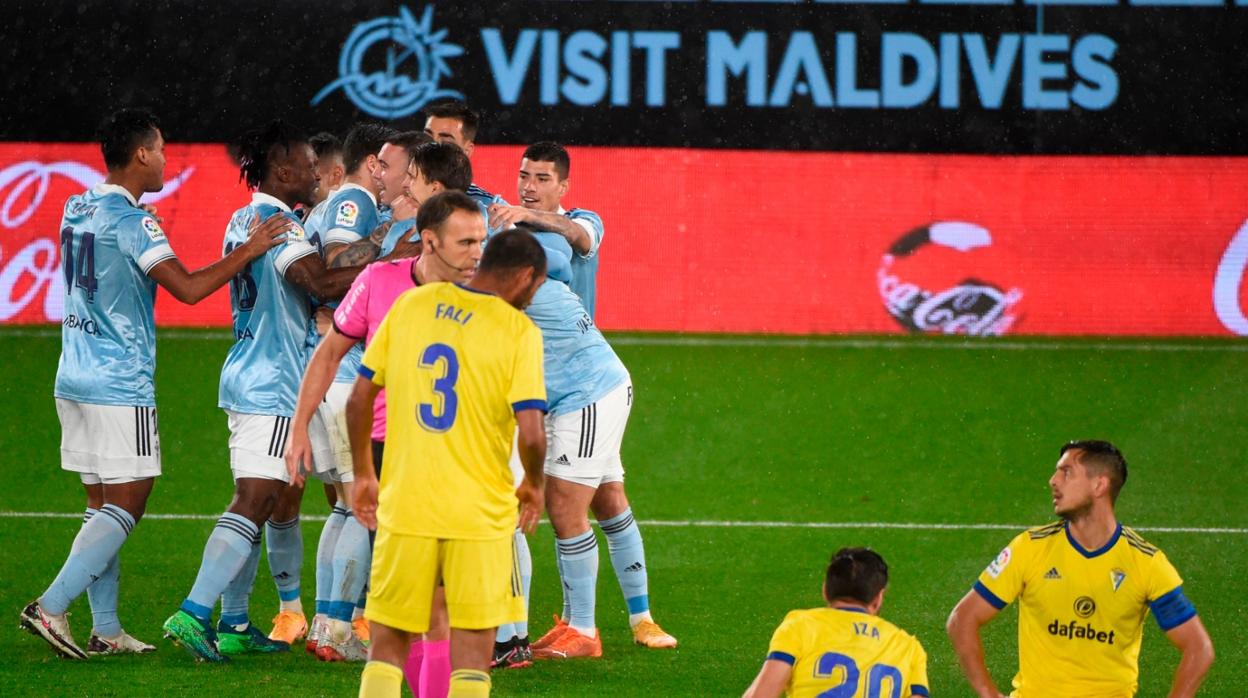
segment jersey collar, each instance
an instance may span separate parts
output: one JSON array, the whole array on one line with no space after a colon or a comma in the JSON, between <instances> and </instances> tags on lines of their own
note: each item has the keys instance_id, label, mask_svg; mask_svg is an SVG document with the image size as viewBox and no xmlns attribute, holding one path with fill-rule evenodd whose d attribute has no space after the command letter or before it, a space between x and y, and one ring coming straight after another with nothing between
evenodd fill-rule
<instances>
[{"instance_id":1,"label":"jersey collar","mask_svg":"<svg viewBox=\"0 0 1248 698\"><path fill-rule=\"evenodd\" d=\"M285 212L291 212L291 208L279 199L268 194L257 191L253 193L251 205L256 205L265 204L274 206Z\"/></svg>"},{"instance_id":2,"label":"jersey collar","mask_svg":"<svg viewBox=\"0 0 1248 698\"><path fill-rule=\"evenodd\" d=\"M378 205L377 197L368 189L360 185L349 182L344 182L344 184L333 193L335 194L340 193L350 189L356 189L366 194L372 202L374 206Z\"/></svg>"},{"instance_id":3,"label":"jersey collar","mask_svg":"<svg viewBox=\"0 0 1248 698\"><path fill-rule=\"evenodd\" d=\"M464 291L478 294L492 296L497 296L493 293L488 291L472 288L458 282L457 281L454 285Z\"/></svg>"},{"instance_id":4,"label":"jersey collar","mask_svg":"<svg viewBox=\"0 0 1248 698\"><path fill-rule=\"evenodd\" d=\"M92 188L98 195L118 194L126 198L129 203L134 206L138 206L137 201L129 191L120 185L101 183Z\"/></svg>"},{"instance_id":5,"label":"jersey collar","mask_svg":"<svg viewBox=\"0 0 1248 698\"><path fill-rule=\"evenodd\" d=\"M1122 523L1118 523L1114 533L1106 544L1097 550L1089 551L1082 547L1072 536L1069 529L1069 522L1065 522L1064 527L1066 537L1071 546L1085 558L1095 558L1109 551L1118 541L1122 533Z\"/></svg>"}]
</instances>

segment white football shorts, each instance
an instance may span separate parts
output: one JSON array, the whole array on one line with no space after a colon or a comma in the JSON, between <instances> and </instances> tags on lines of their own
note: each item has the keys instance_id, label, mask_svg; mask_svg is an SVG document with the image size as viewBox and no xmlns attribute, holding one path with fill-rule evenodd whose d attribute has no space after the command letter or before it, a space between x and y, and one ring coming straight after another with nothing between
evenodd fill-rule
<instances>
[{"instance_id":1,"label":"white football shorts","mask_svg":"<svg viewBox=\"0 0 1248 698\"><path fill-rule=\"evenodd\" d=\"M546 418L547 448L544 471L547 476L596 488L605 483L623 481L625 476L619 451L631 409L633 390L631 382L626 381L596 402L577 411Z\"/></svg>"},{"instance_id":2,"label":"white football shorts","mask_svg":"<svg viewBox=\"0 0 1248 698\"><path fill-rule=\"evenodd\" d=\"M311 419L308 430L313 452L314 476L328 484L353 481L353 467L346 425L346 404L352 389L352 384L335 382L331 384L326 396Z\"/></svg>"},{"instance_id":3,"label":"white football shorts","mask_svg":"<svg viewBox=\"0 0 1248 698\"><path fill-rule=\"evenodd\" d=\"M290 417L248 414L225 410L231 434L229 440L231 469L235 480L242 478L253 478L289 481L289 475L283 458L290 430Z\"/></svg>"},{"instance_id":4,"label":"white football shorts","mask_svg":"<svg viewBox=\"0 0 1248 698\"><path fill-rule=\"evenodd\" d=\"M98 405L57 398L55 402L62 431L61 448L62 469L79 473L83 484L121 484L159 476L161 472L160 450L155 407Z\"/></svg>"}]
</instances>

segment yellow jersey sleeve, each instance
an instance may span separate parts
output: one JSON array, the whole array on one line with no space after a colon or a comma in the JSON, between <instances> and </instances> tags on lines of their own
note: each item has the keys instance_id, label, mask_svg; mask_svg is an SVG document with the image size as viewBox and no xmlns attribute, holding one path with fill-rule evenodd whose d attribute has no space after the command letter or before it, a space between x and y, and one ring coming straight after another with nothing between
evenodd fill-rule
<instances>
[{"instance_id":1,"label":"yellow jersey sleeve","mask_svg":"<svg viewBox=\"0 0 1248 698\"><path fill-rule=\"evenodd\" d=\"M927 657L926 652L917 638L910 638L914 646L911 656L911 663L906 675L910 683L911 695L925 696L929 695L929 686L927 671Z\"/></svg>"},{"instance_id":2,"label":"yellow jersey sleeve","mask_svg":"<svg viewBox=\"0 0 1248 698\"><path fill-rule=\"evenodd\" d=\"M362 358L359 374L380 386L385 386L386 368L389 349L390 319L396 315L402 314L402 308L407 305L400 300L385 317L367 347Z\"/></svg>"},{"instance_id":3,"label":"yellow jersey sleeve","mask_svg":"<svg viewBox=\"0 0 1248 698\"><path fill-rule=\"evenodd\" d=\"M1016 600L1023 589L1026 569L1030 561L1032 547L1029 534L1024 532L1013 539L982 572L974 586L974 590L989 603L999 610Z\"/></svg>"},{"instance_id":4,"label":"yellow jersey sleeve","mask_svg":"<svg viewBox=\"0 0 1248 698\"><path fill-rule=\"evenodd\" d=\"M781 661L791 666L795 664L798 658L806 655L810 639L806 624L801 622L802 613L798 611L790 611L775 631L770 642L766 659Z\"/></svg>"},{"instance_id":5,"label":"yellow jersey sleeve","mask_svg":"<svg viewBox=\"0 0 1248 698\"><path fill-rule=\"evenodd\" d=\"M514 411L533 409L547 410L546 395L543 368L543 348L540 330L525 315L520 318L520 334L516 345L515 366L512 376L512 382L508 389L507 398Z\"/></svg>"},{"instance_id":6,"label":"yellow jersey sleeve","mask_svg":"<svg viewBox=\"0 0 1248 698\"><path fill-rule=\"evenodd\" d=\"M1177 571L1162 552L1158 551L1150 560L1146 593L1148 605L1161 629L1167 632L1181 625L1197 615L1196 609L1184 593L1181 579Z\"/></svg>"}]
</instances>

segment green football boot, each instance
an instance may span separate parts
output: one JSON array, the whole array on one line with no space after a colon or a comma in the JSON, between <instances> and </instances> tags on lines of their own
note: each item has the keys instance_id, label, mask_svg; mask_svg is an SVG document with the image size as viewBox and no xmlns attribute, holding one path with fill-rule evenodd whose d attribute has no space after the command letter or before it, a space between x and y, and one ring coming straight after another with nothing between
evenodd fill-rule
<instances>
[{"instance_id":1,"label":"green football boot","mask_svg":"<svg viewBox=\"0 0 1248 698\"><path fill-rule=\"evenodd\" d=\"M217 663L229 661L217 650L215 634L210 626L205 625L184 610L179 610L163 623L164 635L178 645L184 647L197 660Z\"/></svg>"},{"instance_id":2,"label":"green football boot","mask_svg":"<svg viewBox=\"0 0 1248 698\"><path fill-rule=\"evenodd\" d=\"M246 629L240 632L227 624L219 623L216 631L217 641L217 648L221 654L229 656L247 654L284 652L289 650L290 645L282 641L271 640L253 624L249 623Z\"/></svg>"}]
</instances>

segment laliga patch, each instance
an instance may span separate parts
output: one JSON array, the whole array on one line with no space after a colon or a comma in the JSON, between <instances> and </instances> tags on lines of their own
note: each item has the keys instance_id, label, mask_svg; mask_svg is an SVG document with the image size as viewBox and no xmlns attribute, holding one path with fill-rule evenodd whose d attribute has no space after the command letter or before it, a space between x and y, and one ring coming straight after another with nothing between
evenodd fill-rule
<instances>
[{"instance_id":1,"label":"laliga patch","mask_svg":"<svg viewBox=\"0 0 1248 698\"><path fill-rule=\"evenodd\" d=\"M304 228L297 222L291 221L291 226L287 234L287 242L296 241L305 241L306 235Z\"/></svg>"},{"instance_id":2,"label":"laliga patch","mask_svg":"<svg viewBox=\"0 0 1248 698\"><path fill-rule=\"evenodd\" d=\"M144 217L141 222L141 227L147 235L152 241L160 241L165 239L165 235L157 222L152 217Z\"/></svg>"},{"instance_id":3,"label":"laliga patch","mask_svg":"<svg viewBox=\"0 0 1248 698\"><path fill-rule=\"evenodd\" d=\"M1011 552L1008 547L1003 549L995 559L990 563L986 569L987 574L994 579L998 578L1008 565L1011 559Z\"/></svg>"},{"instance_id":4,"label":"laliga patch","mask_svg":"<svg viewBox=\"0 0 1248 698\"><path fill-rule=\"evenodd\" d=\"M359 212L358 206L354 202L346 201L338 206L335 222L337 226L354 226L358 218Z\"/></svg>"}]
</instances>

